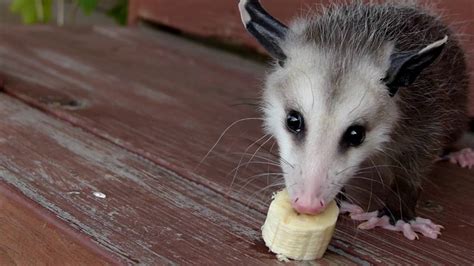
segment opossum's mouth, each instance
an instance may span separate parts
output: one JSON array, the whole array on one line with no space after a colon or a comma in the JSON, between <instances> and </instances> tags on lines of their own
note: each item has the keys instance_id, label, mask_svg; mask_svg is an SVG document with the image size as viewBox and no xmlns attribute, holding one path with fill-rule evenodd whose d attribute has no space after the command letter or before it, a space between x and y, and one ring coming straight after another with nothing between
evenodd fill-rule
<instances>
[{"instance_id":1,"label":"opossum's mouth","mask_svg":"<svg viewBox=\"0 0 474 266\"><path fill-rule=\"evenodd\" d=\"M287 190L289 191L291 202L293 208L296 212L305 214L314 215L324 211L329 204L333 201L340 202L339 195L343 195L341 193L342 189L338 187L331 191L325 190L321 195L314 191L301 189L300 190L292 188L291 186L286 186Z\"/></svg>"}]
</instances>

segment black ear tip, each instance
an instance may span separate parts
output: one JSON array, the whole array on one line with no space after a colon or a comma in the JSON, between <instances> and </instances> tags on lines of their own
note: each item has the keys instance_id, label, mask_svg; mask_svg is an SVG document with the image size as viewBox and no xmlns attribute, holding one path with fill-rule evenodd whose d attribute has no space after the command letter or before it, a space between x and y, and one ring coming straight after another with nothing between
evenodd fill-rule
<instances>
[{"instance_id":1,"label":"black ear tip","mask_svg":"<svg viewBox=\"0 0 474 266\"><path fill-rule=\"evenodd\" d=\"M400 87L405 87L411 85L422 72L426 68L434 62L441 54L448 40L448 36L446 34L443 38L428 45L417 52L403 52L391 55L391 64L386 76L383 80L389 89L389 94L393 97Z\"/></svg>"},{"instance_id":2,"label":"black ear tip","mask_svg":"<svg viewBox=\"0 0 474 266\"><path fill-rule=\"evenodd\" d=\"M286 26L271 16L260 4L260 0L240 0L238 4L242 21L246 28L269 53L273 57L280 60L284 60L286 57L280 45L282 41L285 37L288 30Z\"/></svg>"}]
</instances>

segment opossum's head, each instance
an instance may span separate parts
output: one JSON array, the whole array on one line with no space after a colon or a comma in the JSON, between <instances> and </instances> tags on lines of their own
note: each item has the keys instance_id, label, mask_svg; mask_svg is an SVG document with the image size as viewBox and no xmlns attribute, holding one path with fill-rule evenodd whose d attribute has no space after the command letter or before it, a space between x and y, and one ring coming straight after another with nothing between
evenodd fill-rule
<instances>
[{"instance_id":1,"label":"opossum's head","mask_svg":"<svg viewBox=\"0 0 474 266\"><path fill-rule=\"evenodd\" d=\"M334 198L344 184L358 169L360 164L378 151L383 150L383 145L390 140L392 131L399 115L396 93L399 88L409 86L421 71L437 58L446 42L446 38L430 45L419 51L403 52L395 52L393 43L379 43L367 49L361 49L362 43L350 43L350 40L340 39L340 43L328 43L328 38L318 38L313 34L330 34L315 32L314 25L303 21L295 23L288 28L269 15L260 5L258 0L241 0L239 4L242 19L246 27L279 63L268 76L263 96L263 106L266 130L275 137L279 145L281 165L294 208L301 213L318 213ZM348 32L340 34L342 39Z\"/></svg>"}]
</instances>

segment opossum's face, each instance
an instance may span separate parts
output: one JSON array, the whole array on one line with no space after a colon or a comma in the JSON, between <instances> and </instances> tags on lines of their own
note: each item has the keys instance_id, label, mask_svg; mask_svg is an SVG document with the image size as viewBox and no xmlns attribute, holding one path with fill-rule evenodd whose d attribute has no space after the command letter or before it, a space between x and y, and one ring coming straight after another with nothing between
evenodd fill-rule
<instances>
[{"instance_id":1,"label":"opossum's face","mask_svg":"<svg viewBox=\"0 0 474 266\"><path fill-rule=\"evenodd\" d=\"M343 71L338 57L322 52L304 51L305 47L300 47L293 53L289 53L284 67L279 67L268 77L264 97L265 124L267 131L275 137L279 145L281 158L281 164L287 188L293 201L293 205L299 212L314 213L324 209L325 205L333 199L347 180L358 170L360 164L378 151L390 137L390 133L398 113L394 100L388 95L386 87L383 82L386 66L379 66L380 62L366 58L361 58Z\"/></svg>"},{"instance_id":2,"label":"opossum's face","mask_svg":"<svg viewBox=\"0 0 474 266\"><path fill-rule=\"evenodd\" d=\"M378 26L368 27L372 21L369 16L357 17L362 12L356 12L356 18L352 21L344 19L332 20L336 15L326 17L326 21L321 26L316 19L314 26L306 20L297 21L289 28L274 18L265 11L258 0L240 0L239 5L242 21L247 29L280 65L268 77L263 97L266 130L278 140L281 156L281 165L294 208L302 213L316 213L324 209L326 203L333 199L347 180L353 176L363 162L383 149L384 142L388 142L398 117L397 99L393 98L399 89L411 85L420 73L440 55L448 40L447 36L426 46L417 51L395 51L393 43L385 43L384 38L376 38L385 30L377 31ZM344 17L349 14L344 11L338 15Z\"/></svg>"}]
</instances>

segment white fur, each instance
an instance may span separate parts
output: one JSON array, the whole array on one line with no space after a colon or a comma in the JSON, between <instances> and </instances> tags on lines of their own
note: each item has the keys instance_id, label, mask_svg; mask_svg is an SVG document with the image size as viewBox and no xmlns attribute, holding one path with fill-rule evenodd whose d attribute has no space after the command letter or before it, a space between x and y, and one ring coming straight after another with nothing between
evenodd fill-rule
<instances>
[{"instance_id":1,"label":"white fur","mask_svg":"<svg viewBox=\"0 0 474 266\"><path fill-rule=\"evenodd\" d=\"M447 43L448 39L448 38L447 34L444 38L435 42L430 44L418 52L418 54L422 54L426 52L427 51L431 50L431 49L439 47Z\"/></svg>"},{"instance_id":2,"label":"white fur","mask_svg":"<svg viewBox=\"0 0 474 266\"><path fill-rule=\"evenodd\" d=\"M398 117L398 109L395 101L390 97L386 88L381 81L388 66L391 47L381 52L385 57L382 64L369 58L361 58L341 77L338 97L334 98L329 97L334 85L327 79L331 74L331 65L337 57L327 51L292 38L291 45L284 43L285 53L289 56L284 68L277 67L268 77L263 97L264 101L265 129L276 138L280 148L281 164L285 177L286 185L292 197L306 195L328 201L332 200L343 184L355 173L350 167L357 166L381 149L384 143L389 141L391 129ZM359 147L349 149L342 155L339 148L340 139L348 127L357 123L369 123L369 130L365 142ZM303 114L307 130L302 144L298 144L294 137L286 128L285 122L287 113L291 108ZM292 32L298 32L304 26L300 21ZM339 175L344 169L349 169Z\"/></svg>"},{"instance_id":3,"label":"white fur","mask_svg":"<svg viewBox=\"0 0 474 266\"><path fill-rule=\"evenodd\" d=\"M251 20L251 18L245 7L247 4L248 0L240 0L238 5L240 12L242 23L246 26Z\"/></svg>"}]
</instances>

